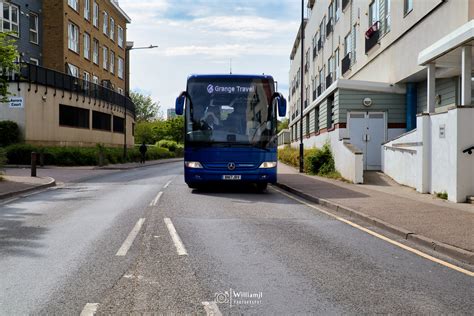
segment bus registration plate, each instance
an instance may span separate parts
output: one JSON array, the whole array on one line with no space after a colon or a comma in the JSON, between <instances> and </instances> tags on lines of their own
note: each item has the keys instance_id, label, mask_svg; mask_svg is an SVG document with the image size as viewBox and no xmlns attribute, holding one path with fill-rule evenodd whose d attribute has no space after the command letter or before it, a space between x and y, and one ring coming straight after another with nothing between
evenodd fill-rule
<instances>
[{"instance_id":1,"label":"bus registration plate","mask_svg":"<svg viewBox=\"0 0 474 316\"><path fill-rule=\"evenodd\" d=\"M223 175L223 180L241 180L241 175Z\"/></svg>"}]
</instances>

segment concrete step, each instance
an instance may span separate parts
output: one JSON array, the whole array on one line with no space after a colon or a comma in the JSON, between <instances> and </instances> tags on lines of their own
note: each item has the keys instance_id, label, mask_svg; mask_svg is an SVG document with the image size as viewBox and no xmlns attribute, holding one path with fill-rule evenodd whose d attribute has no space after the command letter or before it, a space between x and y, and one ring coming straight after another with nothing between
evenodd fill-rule
<instances>
[{"instance_id":1,"label":"concrete step","mask_svg":"<svg viewBox=\"0 0 474 316\"><path fill-rule=\"evenodd\" d=\"M474 204L474 196L468 196L467 199L467 203Z\"/></svg>"}]
</instances>

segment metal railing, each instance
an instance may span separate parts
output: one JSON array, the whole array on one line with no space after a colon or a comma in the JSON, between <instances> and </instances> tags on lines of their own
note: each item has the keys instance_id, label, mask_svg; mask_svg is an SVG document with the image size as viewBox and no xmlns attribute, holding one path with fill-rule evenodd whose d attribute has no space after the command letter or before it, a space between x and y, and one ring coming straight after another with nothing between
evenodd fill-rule
<instances>
[{"instance_id":1,"label":"metal railing","mask_svg":"<svg viewBox=\"0 0 474 316\"><path fill-rule=\"evenodd\" d=\"M350 52L342 59L341 66L341 70L342 74L344 74L350 69L351 63L351 54Z\"/></svg>"},{"instance_id":2,"label":"metal railing","mask_svg":"<svg viewBox=\"0 0 474 316\"><path fill-rule=\"evenodd\" d=\"M374 46L378 44L378 41L380 37L380 33L379 26L380 28L380 23L381 22L377 21L366 31L365 36L365 53L367 54Z\"/></svg>"},{"instance_id":3,"label":"metal railing","mask_svg":"<svg viewBox=\"0 0 474 316\"><path fill-rule=\"evenodd\" d=\"M343 11L347 6L351 0L342 0L342 5L341 7Z\"/></svg>"},{"instance_id":4,"label":"metal railing","mask_svg":"<svg viewBox=\"0 0 474 316\"><path fill-rule=\"evenodd\" d=\"M46 92L48 94L48 88L52 88L54 95L61 92L64 97L64 92L70 92L72 97L72 93L77 93L76 98L82 97L92 98L107 102L126 109L135 116L135 106L131 99L123 95L105 87L79 78L50 69L27 63L21 63L20 72L12 76L6 78L9 82L28 83L30 89L38 90L38 85L47 87Z\"/></svg>"},{"instance_id":5,"label":"metal railing","mask_svg":"<svg viewBox=\"0 0 474 316\"><path fill-rule=\"evenodd\" d=\"M332 83L332 74L328 74L330 75L326 76L326 88L330 86Z\"/></svg>"},{"instance_id":6,"label":"metal railing","mask_svg":"<svg viewBox=\"0 0 474 316\"><path fill-rule=\"evenodd\" d=\"M330 35L333 30L332 19L329 19L329 20L326 26L326 37Z\"/></svg>"},{"instance_id":7,"label":"metal railing","mask_svg":"<svg viewBox=\"0 0 474 316\"><path fill-rule=\"evenodd\" d=\"M466 154L472 155L474 151L474 146L471 146L471 147L464 150L463 149L463 153L468 153Z\"/></svg>"},{"instance_id":8,"label":"metal railing","mask_svg":"<svg viewBox=\"0 0 474 316\"><path fill-rule=\"evenodd\" d=\"M317 95L320 96L322 92L322 85L320 84L317 88Z\"/></svg>"}]
</instances>

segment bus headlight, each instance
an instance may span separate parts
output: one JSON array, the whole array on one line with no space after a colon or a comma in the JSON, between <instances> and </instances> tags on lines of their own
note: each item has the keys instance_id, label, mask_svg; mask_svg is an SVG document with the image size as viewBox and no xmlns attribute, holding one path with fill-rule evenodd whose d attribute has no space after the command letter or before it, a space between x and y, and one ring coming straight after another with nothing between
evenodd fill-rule
<instances>
[{"instance_id":1,"label":"bus headlight","mask_svg":"<svg viewBox=\"0 0 474 316\"><path fill-rule=\"evenodd\" d=\"M192 161L185 161L185 166L189 168L198 169L202 169L203 167L200 162Z\"/></svg>"},{"instance_id":2,"label":"bus headlight","mask_svg":"<svg viewBox=\"0 0 474 316\"><path fill-rule=\"evenodd\" d=\"M274 168L277 166L277 162L271 161L273 162L263 162L260 166L259 168L265 169Z\"/></svg>"}]
</instances>

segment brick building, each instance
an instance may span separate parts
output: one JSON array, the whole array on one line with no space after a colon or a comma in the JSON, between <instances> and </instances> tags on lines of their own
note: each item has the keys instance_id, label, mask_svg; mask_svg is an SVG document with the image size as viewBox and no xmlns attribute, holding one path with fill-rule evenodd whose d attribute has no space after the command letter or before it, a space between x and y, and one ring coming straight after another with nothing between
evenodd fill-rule
<instances>
[{"instance_id":1,"label":"brick building","mask_svg":"<svg viewBox=\"0 0 474 316\"><path fill-rule=\"evenodd\" d=\"M117 0L50 0L43 3L43 16L44 42L43 51L45 67L67 73L81 79L105 86L123 95L126 85L125 81L128 77L126 73L126 24L131 22L127 15L119 6Z\"/></svg>"}]
</instances>

